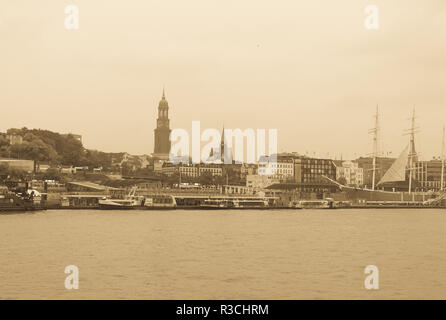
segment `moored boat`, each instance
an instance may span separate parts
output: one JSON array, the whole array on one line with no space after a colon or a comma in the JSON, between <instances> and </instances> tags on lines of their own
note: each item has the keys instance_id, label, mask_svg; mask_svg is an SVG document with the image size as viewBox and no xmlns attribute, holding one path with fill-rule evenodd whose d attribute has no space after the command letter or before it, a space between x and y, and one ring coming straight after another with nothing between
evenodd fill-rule
<instances>
[{"instance_id":1,"label":"moored boat","mask_svg":"<svg viewBox=\"0 0 446 320\"><path fill-rule=\"evenodd\" d=\"M111 209L120 210L135 209L141 206L144 202L144 197L140 196L136 196L136 188L133 188L127 196L123 199L116 199L105 197L99 200L98 203L100 209L104 209L111 210Z\"/></svg>"},{"instance_id":2,"label":"moored boat","mask_svg":"<svg viewBox=\"0 0 446 320\"><path fill-rule=\"evenodd\" d=\"M27 190L21 193L17 193L9 191L7 187L0 187L0 212L16 212L29 211L40 210L45 209L41 195L33 190Z\"/></svg>"},{"instance_id":3,"label":"moored boat","mask_svg":"<svg viewBox=\"0 0 446 320\"><path fill-rule=\"evenodd\" d=\"M210 198L212 199L207 199L203 201L200 206L201 209L262 209L271 208L268 198Z\"/></svg>"},{"instance_id":4,"label":"moored boat","mask_svg":"<svg viewBox=\"0 0 446 320\"><path fill-rule=\"evenodd\" d=\"M328 200L299 200L301 201L297 201L290 203L290 207L297 209L329 209L333 208L333 202Z\"/></svg>"},{"instance_id":5,"label":"moored boat","mask_svg":"<svg viewBox=\"0 0 446 320\"><path fill-rule=\"evenodd\" d=\"M177 204L174 196L166 194L157 194L153 195L149 195L145 196L141 205L138 209L152 210L157 209L173 209L177 207Z\"/></svg>"},{"instance_id":6,"label":"moored boat","mask_svg":"<svg viewBox=\"0 0 446 320\"><path fill-rule=\"evenodd\" d=\"M143 199L114 199L107 198L103 199L99 199L99 208L102 209L108 209L108 210L112 209L121 210L130 209L134 209L137 207L141 206L142 200Z\"/></svg>"}]
</instances>

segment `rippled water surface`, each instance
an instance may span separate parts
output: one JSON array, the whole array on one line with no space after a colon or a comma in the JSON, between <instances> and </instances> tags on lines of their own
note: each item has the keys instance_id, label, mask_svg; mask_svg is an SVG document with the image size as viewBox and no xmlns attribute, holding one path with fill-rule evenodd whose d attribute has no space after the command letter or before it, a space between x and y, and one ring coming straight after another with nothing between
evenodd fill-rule
<instances>
[{"instance_id":1,"label":"rippled water surface","mask_svg":"<svg viewBox=\"0 0 446 320\"><path fill-rule=\"evenodd\" d=\"M352 210L248 211L54 211L20 214L0 214L0 299L45 299L122 299L376 299L397 299L446 298L446 210L437 209L403 210ZM364 267L375 264L379 269L380 290L373 291L364 289ZM66 275L63 271L67 265L78 265L80 281L78 290L66 290L64 284Z\"/></svg>"}]
</instances>

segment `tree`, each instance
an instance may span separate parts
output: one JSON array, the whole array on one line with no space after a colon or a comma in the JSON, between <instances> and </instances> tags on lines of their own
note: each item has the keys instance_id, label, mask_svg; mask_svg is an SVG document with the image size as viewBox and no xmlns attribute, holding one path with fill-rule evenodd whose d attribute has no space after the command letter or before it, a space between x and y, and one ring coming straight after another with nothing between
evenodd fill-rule
<instances>
[{"instance_id":1,"label":"tree","mask_svg":"<svg viewBox=\"0 0 446 320\"><path fill-rule=\"evenodd\" d=\"M9 146L9 144L10 144L8 139L4 136L6 135L0 134L0 148Z\"/></svg>"},{"instance_id":2,"label":"tree","mask_svg":"<svg viewBox=\"0 0 446 320\"><path fill-rule=\"evenodd\" d=\"M199 179L199 183L202 185L209 185L213 184L214 181L212 173L207 171L205 171L201 173Z\"/></svg>"},{"instance_id":3,"label":"tree","mask_svg":"<svg viewBox=\"0 0 446 320\"><path fill-rule=\"evenodd\" d=\"M43 173L42 178L44 180L51 180L60 181L62 180L62 176L58 169L53 168L49 168L46 172Z\"/></svg>"},{"instance_id":4,"label":"tree","mask_svg":"<svg viewBox=\"0 0 446 320\"><path fill-rule=\"evenodd\" d=\"M339 183L342 185L346 185L347 183L347 181L345 177L342 176L338 178L337 181Z\"/></svg>"},{"instance_id":5,"label":"tree","mask_svg":"<svg viewBox=\"0 0 446 320\"><path fill-rule=\"evenodd\" d=\"M0 181L4 181L7 177L9 173L9 165L6 163L0 163Z\"/></svg>"}]
</instances>

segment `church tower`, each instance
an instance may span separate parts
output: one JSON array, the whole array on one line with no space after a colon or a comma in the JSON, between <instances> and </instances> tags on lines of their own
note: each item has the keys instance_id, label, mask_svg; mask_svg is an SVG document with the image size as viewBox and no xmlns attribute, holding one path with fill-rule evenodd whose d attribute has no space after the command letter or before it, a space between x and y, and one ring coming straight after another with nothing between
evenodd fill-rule
<instances>
[{"instance_id":1,"label":"church tower","mask_svg":"<svg viewBox=\"0 0 446 320\"><path fill-rule=\"evenodd\" d=\"M163 88L163 93L161 101L159 102L158 111L157 127L154 131L154 151L153 156L160 159L168 160L171 146L171 143L169 139L170 133L169 121L168 112L169 108L167 100L165 98L165 93Z\"/></svg>"}]
</instances>

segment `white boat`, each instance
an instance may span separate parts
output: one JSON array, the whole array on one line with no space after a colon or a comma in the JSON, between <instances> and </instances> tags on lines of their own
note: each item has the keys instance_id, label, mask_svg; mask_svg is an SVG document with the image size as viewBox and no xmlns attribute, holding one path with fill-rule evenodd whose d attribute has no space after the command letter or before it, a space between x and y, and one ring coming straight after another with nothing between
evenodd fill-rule
<instances>
[{"instance_id":1,"label":"white boat","mask_svg":"<svg viewBox=\"0 0 446 320\"><path fill-rule=\"evenodd\" d=\"M127 196L123 199L114 199L106 197L103 198L99 200L98 204L100 209L117 209L121 210L126 209L134 209L141 206L142 205L144 201L144 197L135 195L136 191L136 188L133 188L130 192L128 196Z\"/></svg>"},{"instance_id":2,"label":"white boat","mask_svg":"<svg viewBox=\"0 0 446 320\"><path fill-rule=\"evenodd\" d=\"M144 197L144 202L143 200L142 205L141 209L169 209L177 207L177 204L174 196L166 194L158 194L154 195L148 195Z\"/></svg>"},{"instance_id":3,"label":"white boat","mask_svg":"<svg viewBox=\"0 0 446 320\"><path fill-rule=\"evenodd\" d=\"M134 209L139 206L141 206L142 200L137 198L133 199L112 199L107 198L103 199L99 199L99 208L102 209Z\"/></svg>"},{"instance_id":4,"label":"white boat","mask_svg":"<svg viewBox=\"0 0 446 320\"><path fill-rule=\"evenodd\" d=\"M295 201L290 204L290 207L298 209L329 209L333 208L333 202L328 200L301 200L299 201Z\"/></svg>"},{"instance_id":5,"label":"white boat","mask_svg":"<svg viewBox=\"0 0 446 320\"><path fill-rule=\"evenodd\" d=\"M268 208L270 207L268 199L264 198L253 199L253 198L230 198L226 199L206 199L200 206L200 208L207 209L257 209Z\"/></svg>"}]
</instances>

